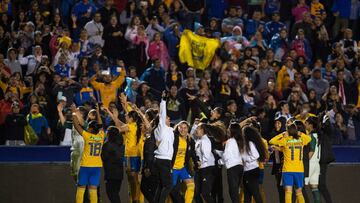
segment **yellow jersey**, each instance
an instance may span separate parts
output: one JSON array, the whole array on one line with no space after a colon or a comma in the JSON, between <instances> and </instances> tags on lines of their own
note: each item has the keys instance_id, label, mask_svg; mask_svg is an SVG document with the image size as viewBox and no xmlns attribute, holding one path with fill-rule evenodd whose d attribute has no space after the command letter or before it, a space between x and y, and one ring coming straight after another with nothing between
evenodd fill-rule
<instances>
[{"instance_id":1,"label":"yellow jersey","mask_svg":"<svg viewBox=\"0 0 360 203\"><path fill-rule=\"evenodd\" d=\"M120 88L123 83L125 79L125 74L126 76L125 70L123 70L117 79L116 79L109 84L101 83L96 81L96 77L93 77L90 82L94 89L100 92L101 101L105 107L109 107L110 102L115 102L117 98L117 89Z\"/></svg>"},{"instance_id":2,"label":"yellow jersey","mask_svg":"<svg viewBox=\"0 0 360 203\"><path fill-rule=\"evenodd\" d=\"M263 143L266 150L266 159L267 161L269 157L268 148L268 144L266 139L262 138L261 138ZM265 162L260 162L259 160L259 169L264 169L264 166Z\"/></svg>"},{"instance_id":3,"label":"yellow jersey","mask_svg":"<svg viewBox=\"0 0 360 203\"><path fill-rule=\"evenodd\" d=\"M179 136L179 143L177 152L174 164L173 169L182 169L185 165L185 159L187 147L187 141L186 139Z\"/></svg>"},{"instance_id":4,"label":"yellow jersey","mask_svg":"<svg viewBox=\"0 0 360 203\"><path fill-rule=\"evenodd\" d=\"M303 133L301 133L299 139L296 139L291 136L286 136L288 132L285 132L275 137L269 141L270 144L279 146L284 155L284 162L282 171L285 172L304 172L303 159L303 150L304 146L308 144L311 140L311 137Z\"/></svg>"},{"instance_id":5,"label":"yellow jersey","mask_svg":"<svg viewBox=\"0 0 360 203\"><path fill-rule=\"evenodd\" d=\"M128 157L135 157L139 156L138 146L136 133L137 131L138 125L134 122L128 124L128 130L125 134L125 156Z\"/></svg>"},{"instance_id":6,"label":"yellow jersey","mask_svg":"<svg viewBox=\"0 0 360 203\"><path fill-rule=\"evenodd\" d=\"M105 135L103 131L102 130L97 134L93 134L83 130L82 134L84 141L84 149L80 164L80 166L87 167L102 167L102 163L101 154L102 148L104 141Z\"/></svg>"}]
</instances>

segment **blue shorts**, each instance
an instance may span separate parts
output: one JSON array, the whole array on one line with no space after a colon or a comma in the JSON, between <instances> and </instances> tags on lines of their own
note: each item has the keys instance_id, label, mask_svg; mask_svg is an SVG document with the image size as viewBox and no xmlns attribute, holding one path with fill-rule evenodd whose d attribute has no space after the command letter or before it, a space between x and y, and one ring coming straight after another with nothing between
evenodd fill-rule
<instances>
[{"instance_id":1,"label":"blue shorts","mask_svg":"<svg viewBox=\"0 0 360 203\"><path fill-rule=\"evenodd\" d=\"M78 180L78 186L99 186L100 182L101 171L101 167L83 167L81 166L79 171Z\"/></svg>"},{"instance_id":2,"label":"blue shorts","mask_svg":"<svg viewBox=\"0 0 360 203\"><path fill-rule=\"evenodd\" d=\"M259 184L263 184L264 176L264 169L260 169L259 172Z\"/></svg>"},{"instance_id":3,"label":"blue shorts","mask_svg":"<svg viewBox=\"0 0 360 203\"><path fill-rule=\"evenodd\" d=\"M130 171L133 172L139 172L141 167L141 157L125 157L124 163L125 161L125 167L128 168L129 166Z\"/></svg>"},{"instance_id":4,"label":"blue shorts","mask_svg":"<svg viewBox=\"0 0 360 203\"><path fill-rule=\"evenodd\" d=\"M282 175L283 185L286 186L295 186L297 188L302 188L304 185L304 173L300 172L283 172Z\"/></svg>"},{"instance_id":5,"label":"blue shorts","mask_svg":"<svg viewBox=\"0 0 360 203\"><path fill-rule=\"evenodd\" d=\"M183 169L172 169L172 182L174 187L178 182L179 181L190 179L192 178L190 174L188 172L186 168L186 167L181 168Z\"/></svg>"}]
</instances>

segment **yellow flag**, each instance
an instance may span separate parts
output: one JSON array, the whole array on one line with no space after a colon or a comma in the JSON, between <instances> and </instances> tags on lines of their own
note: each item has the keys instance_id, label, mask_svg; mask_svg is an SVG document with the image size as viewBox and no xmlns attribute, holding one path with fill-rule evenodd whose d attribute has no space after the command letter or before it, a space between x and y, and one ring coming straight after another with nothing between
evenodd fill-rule
<instances>
[{"instance_id":1,"label":"yellow flag","mask_svg":"<svg viewBox=\"0 0 360 203\"><path fill-rule=\"evenodd\" d=\"M217 48L220 47L220 41L217 39L212 39L200 36L195 34L190 30L184 30L180 42L179 54L179 58L181 63L187 63L191 67L198 69L203 70L208 67L214 55Z\"/></svg>"}]
</instances>

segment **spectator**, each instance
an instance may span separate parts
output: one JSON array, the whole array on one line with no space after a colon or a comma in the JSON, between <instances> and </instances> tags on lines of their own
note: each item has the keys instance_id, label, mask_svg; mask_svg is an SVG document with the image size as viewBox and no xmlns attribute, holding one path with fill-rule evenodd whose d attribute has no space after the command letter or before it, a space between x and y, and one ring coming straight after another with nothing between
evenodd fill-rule
<instances>
[{"instance_id":1,"label":"spectator","mask_svg":"<svg viewBox=\"0 0 360 203\"><path fill-rule=\"evenodd\" d=\"M248 38L250 38L255 34L259 27L263 27L264 29L265 24L262 20L261 22L261 11L255 10L253 14L251 19L247 20L246 24L245 25L245 36Z\"/></svg>"},{"instance_id":2,"label":"spectator","mask_svg":"<svg viewBox=\"0 0 360 203\"><path fill-rule=\"evenodd\" d=\"M84 28L85 28L88 34L89 40L90 43L100 45L102 48L104 45L104 41L102 37L104 28L102 24L101 23L101 14L98 12L96 12L93 19L87 23L86 24Z\"/></svg>"},{"instance_id":3,"label":"spectator","mask_svg":"<svg viewBox=\"0 0 360 203\"><path fill-rule=\"evenodd\" d=\"M22 74L22 70L20 62L17 59L17 54L16 49L12 48L11 48L8 50L7 59L4 60L5 65L11 70L11 74L13 74L17 72L21 74Z\"/></svg>"},{"instance_id":4,"label":"spectator","mask_svg":"<svg viewBox=\"0 0 360 203\"><path fill-rule=\"evenodd\" d=\"M348 26L349 20L350 15L351 11L352 0L334 0L332 10L333 14L335 17L335 22L333 28L333 37L336 38L342 35L340 34L343 33Z\"/></svg>"},{"instance_id":5,"label":"spectator","mask_svg":"<svg viewBox=\"0 0 360 203\"><path fill-rule=\"evenodd\" d=\"M29 123L34 130L39 139L37 144L40 145L47 145L51 143L51 130L48 124L48 122L46 118L40 113L40 108L38 104L33 104L31 107L30 111L26 118L28 123Z\"/></svg>"},{"instance_id":6,"label":"spectator","mask_svg":"<svg viewBox=\"0 0 360 203\"><path fill-rule=\"evenodd\" d=\"M83 26L92 19L93 15L94 16L97 9L93 3L92 3L88 0L82 0L76 4L73 9L72 13L76 16L79 21L79 26L81 27ZM100 22L100 19L97 21Z\"/></svg>"},{"instance_id":7,"label":"spectator","mask_svg":"<svg viewBox=\"0 0 360 203\"><path fill-rule=\"evenodd\" d=\"M171 61L169 70L165 73L165 78L166 86L168 90L173 86L176 86L178 90L179 89L182 87L183 77L183 76L182 72L177 70L178 68L175 62L173 61Z\"/></svg>"},{"instance_id":8,"label":"spectator","mask_svg":"<svg viewBox=\"0 0 360 203\"><path fill-rule=\"evenodd\" d=\"M260 60L260 64L257 70L254 71L252 75L252 78L254 89L259 92L266 88L268 81L271 78L275 78L275 75L273 71L269 68L268 61L264 58Z\"/></svg>"},{"instance_id":9,"label":"spectator","mask_svg":"<svg viewBox=\"0 0 360 203\"><path fill-rule=\"evenodd\" d=\"M244 25L243 20L237 16L237 11L236 7L230 7L228 11L228 17L223 19L221 26L222 28L222 32L223 32L225 36L230 36L232 33L234 27L237 26L242 27L243 29Z\"/></svg>"},{"instance_id":10,"label":"spectator","mask_svg":"<svg viewBox=\"0 0 360 203\"><path fill-rule=\"evenodd\" d=\"M124 37L124 35L119 24L118 23L117 16L111 16L109 20L110 20L109 25L106 25L104 29L103 40L104 38L104 46L105 54L110 60L114 61L123 54L125 48L126 43ZM111 0L106 0L109 1L113 1Z\"/></svg>"},{"instance_id":11,"label":"spectator","mask_svg":"<svg viewBox=\"0 0 360 203\"><path fill-rule=\"evenodd\" d=\"M126 8L121 12L120 17L120 24L126 27L130 24L131 20L135 14L136 9L136 5L135 1L128 1L126 5Z\"/></svg>"},{"instance_id":12,"label":"spectator","mask_svg":"<svg viewBox=\"0 0 360 203\"><path fill-rule=\"evenodd\" d=\"M310 89L314 89L316 93L316 98L318 99L322 98L321 97L325 92L328 87L329 89L329 82L321 77L321 70L317 68L312 71L312 79L311 77L308 81L307 79L307 88Z\"/></svg>"},{"instance_id":13,"label":"spectator","mask_svg":"<svg viewBox=\"0 0 360 203\"><path fill-rule=\"evenodd\" d=\"M308 5L306 5L306 1L304 0L299 0L297 4L293 9L292 7L292 14L295 19L295 22L299 22L299 21L303 20L304 13L309 12L310 10Z\"/></svg>"},{"instance_id":14,"label":"spectator","mask_svg":"<svg viewBox=\"0 0 360 203\"><path fill-rule=\"evenodd\" d=\"M274 12L273 14L272 12L272 21L266 23L265 25L265 29L268 36L266 37L269 39L271 39L275 34L280 32L283 28L286 29L286 27L284 23L280 22L280 16L278 12Z\"/></svg>"},{"instance_id":15,"label":"spectator","mask_svg":"<svg viewBox=\"0 0 360 203\"><path fill-rule=\"evenodd\" d=\"M159 24L159 21L157 17L158 16L153 16L150 20L149 25L147 26L145 31L147 35L150 40L153 40L156 33L162 33L166 30Z\"/></svg>"},{"instance_id":16,"label":"spectator","mask_svg":"<svg viewBox=\"0 0 360 203\"><path fill-rule=\"evenodd\" d=\"M166 45L161 39L161 34L159 33L155 33L154 36L153 40L149 45L148 54L150 59L153 61L156 59L160 59L161 63L161 66L165 69L163 70L167 71L169 67L169 62L170 58L168 54L168 51Z\"/></svg>"},{"instance_id":17,"label":"spectator","mask_svg":"<svg viewBox=\"0 0 360 203\"><path fill-rule=\"evenodd\" d=\"M12 112L6 116L4 125L5 127L5 133L6 145L11 146L23 146L25 145L24 140L24 128L27 123L23 114L20 113L20 104L17 102L13 102L11 106L11 110Z\"/></svg>"},{"instance_id":18,"label":"spectator","mask_svg":"<svg viewBox=\"0 0 360 203\"><path fill-rule=\"evenodd\" d=\"M161 95L159 95L164 89L165 91L165 72L163 68L161 67L161 63L160 59L156 59L152 65L152 66L145 70L145 71L140 78L141 81L143 81L147 82L154 92L153 92L157 99L159 99Z\"/></svg>"},{"instance_id":19,"label":"spectator","mask_svg":"<svg viewBox=\"0 0 360 203\"><path fill-rule=\"evenodd\" d=\"M108 24L112 16L116 16L116 19L119 15L118 11L116 7L114 7L114 0L105 0L104 6L103 7L98 9L99 14L100 12L101 18L101 22L104 27Z\"/></svg>"}]
</instances>

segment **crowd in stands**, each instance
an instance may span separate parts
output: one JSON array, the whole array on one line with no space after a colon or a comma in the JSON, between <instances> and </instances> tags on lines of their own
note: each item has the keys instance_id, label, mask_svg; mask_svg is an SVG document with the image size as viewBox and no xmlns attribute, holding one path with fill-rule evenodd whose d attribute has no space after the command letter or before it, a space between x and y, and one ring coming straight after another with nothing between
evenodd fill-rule
<instances>
[{"instance_id":1,"label":"crowd in stands","mask_svg":"<svg viewBox=\"0 0 360 203\"><path fill-rule=\"evenodd\" d=\"M304 122L308 117L324 113L329 116L333 129L333 144L360 144L360 132L360 43L360 1L356 0L168 0L54 0L34 0L30 2L23 0L1 0L0 8L0 144L15 145L24 145L24 128L28 123L39 137L38 145L54 145L65 144L64 137L71 128L72 116L71 105L76 104L85 115L95 116L94 108L97 104L107 109L119 109L119 117L123 119L124 115L119 97L120 93L125 92L128 101L135 104L144 112L151 108L158 109L163 90L168 90L167 112L173 124L186 120L192 123L198 119L209 119L214 112L227 125L232 121L251 116L257 116L265 139L270 140L276 133L276 121L281 117L288 119L293 117ZM182 33L186 28L201 36L220 40L221 44L208 68L201 70L180 62L178 54ZM100 111L104 126L111 126L113 122L107 111L101 108Z\"/></svg>"}]
</instances>

